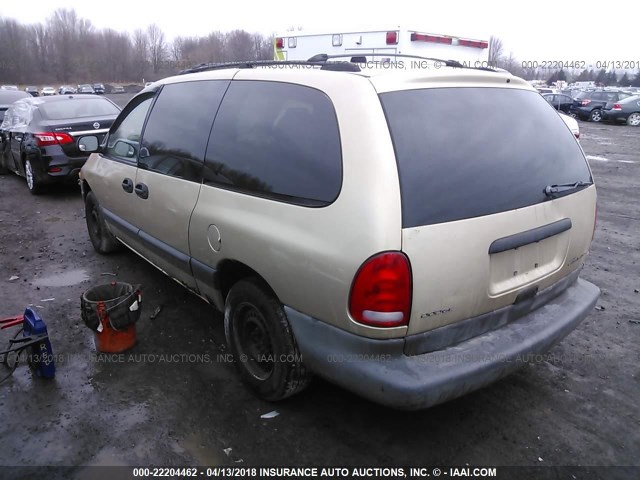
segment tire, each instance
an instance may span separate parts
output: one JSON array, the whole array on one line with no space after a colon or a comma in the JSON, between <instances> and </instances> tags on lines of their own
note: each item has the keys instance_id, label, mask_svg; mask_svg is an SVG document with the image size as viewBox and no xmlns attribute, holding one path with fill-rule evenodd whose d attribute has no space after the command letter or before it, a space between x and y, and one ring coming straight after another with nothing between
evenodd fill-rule
<instances>
[{"instance_id":1,"label":"tire","mask_svg":"<svg viewBox=\"0 0 640 480\"><path fill-rule=\"evenodd\" d=\"M595 109L590 112L589 120L592 122L598 122L602 121L602 114L601 109Z\"/></svg>"},{"instance_id":2,"label":"tire","mask_svg":"<svg viewBox=\"0 0 640 480\"><path fill-rule=\"evenodd\" d=\"M27 186L31 194L36 195L42 194L44 190L44 186L42 183L33 167L30 159L26 159L24 164L25 176L27 182Z\"/></svg>"},{"instance_id":3,"label":"tire","mask_svg":"<svg viewBox=\"0 0 640 480\"><path fill-rule=\"evenodd\" d=\"M109 230L99 208L99 204L92 191L87 194L85 201L85 217L88 231L91 242L96 252L103 254L107 254L120 249L121 244Z\"/></svg>"},{"instance_id":4,"label":"tire","mask_svg":"<svg viewBox=\"0 0 640 480\"><path fill-rule=\"evenodd\" d=\"M5 167L5 156L3 152L0 152L0 175L5 175L9 173L9 169Z\"/></svg>"},{"instance_id":5,"label":"tire","mask_svg":"<svg viewBox=\"0 0 640 480\"><path fill-rule=\"evenodd\" d=\"M312 376L303 364L295 339L282 305L262 282L255 278L239 280L231 289L226 299L225 316L225 333L230 350L234 357L236 367L244 383L252 389L260 398L270 401L278 401L298 393L308 386Z\"/></svg>"},{"instance_id":6,"label":"tire","mask_svg":"<svg viewBox=\"0 0 640 480\"><path fill-rule=\"evenodd\" d=\"M630 114L626 121L627 125L636 127L640 126L640 112L635 112Z\"/></svg>"}]
</instances>

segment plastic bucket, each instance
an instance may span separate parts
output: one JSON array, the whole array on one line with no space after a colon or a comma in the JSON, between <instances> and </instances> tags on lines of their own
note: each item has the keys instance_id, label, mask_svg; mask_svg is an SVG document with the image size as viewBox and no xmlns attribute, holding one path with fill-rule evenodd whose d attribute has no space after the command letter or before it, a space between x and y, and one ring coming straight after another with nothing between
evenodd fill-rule
<instances>
[{"instance_id":1,"label":"plastic bucket","mask_svg":"<svg viewBox=\"0 0 640 480\"><path fill-rule=\"evenodd\" d=\"M97 286L85 292L81 298L82 317L86 325L95 332L95 344L97 351L107 353L119 353L131 348L135 345L137 341L135 323L139 318L141 309L141 295L138 289L129 284L118 282L113 282L110 284Z\"/></svg>"}]
</instances>

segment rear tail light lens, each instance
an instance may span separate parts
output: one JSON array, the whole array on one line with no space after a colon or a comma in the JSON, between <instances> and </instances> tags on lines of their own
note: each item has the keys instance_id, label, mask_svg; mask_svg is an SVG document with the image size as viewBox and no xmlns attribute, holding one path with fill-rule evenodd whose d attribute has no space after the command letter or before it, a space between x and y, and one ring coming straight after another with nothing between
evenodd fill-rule
<instances>
[{"instance_id":1,"label":"rear tail light lens","mask_svg":"<svg viewBox=\"0 0 640 480\"><path fill-rule=\"evenodd\" d=\"M622 110L622 106L619 104L614 104L612 108L612 110Z\"/></svg>"},{"instance_id":2,"label":"rear tail light lens","mask_svg":"<svg viewBox=\"0 0 640 480\"><path fill-rule=\"evenodd\" d=\"M386 33L386 44L389 45L394 44L394 45L398 43L398 32L396 31L390 31Z\"/></svg>"},{"instance_id":3,"label":"rear tail light lens","mask_svg":"<svg viewBox=\"0 0 640 480\"><path fill-rule=\"evenodd\" d=\"M284 42L283 38L276 38L276 48L281 49L284 47Z\"/></svg>"},{"instance_id":4,"label":"rear tail light lens","mask_svg":"<svg viewBox=\"0 0 640 480\"><path fill-rule=\"evenodd\" d=\"M62 168L58 167L50 167L48 170L49 173L58 173L62 171Z\"/></svg>"},{"instance_id":5,"label":"rear tail light lens","mask_svg":"<svg viewBox=\"0 0 640 480\"><path fill-rule=\"evenodd\" d=\"M36 140L36 145L41 147L59 144L60 145L74 143L73 137L68 134L64 133L50 132L44 132L42 133L37 133L33 134Z\"/></svg>"},{"instance_id":6,"label":"rear tail light lens","mask_svg":"<svg viewBox=\"0 0 640 480\"><path fill-rule=\"evenodd\" d=\"M574 135L576 139L579 139L580 138L580 134L579 132L575 132Z\"/></svg>"},{"instance_id":7,"label":"rear tail light lens","mask_svg":"<svg viewBox=\"0 0 640 480\"><path fill-rule=\"evenodd\" d=\"M402 252L384 252L369 258L360 268L353 280L349 302L349 311L353 319L359 323L371 326L385 328L407 325L409 321L412 296L412 278L409 259Z\"/></svg>"},{"instance_id":8,"label":"rear tail light lens","mask_svg":"<svg viewBox=\"0 0 640 480\"><path fill-rule=\"evenodd\" d=\"M591 100L582 100L581 103L582 106L585 106L589 104L590 102L591 104Z\"/></svg>"}]
</instances>

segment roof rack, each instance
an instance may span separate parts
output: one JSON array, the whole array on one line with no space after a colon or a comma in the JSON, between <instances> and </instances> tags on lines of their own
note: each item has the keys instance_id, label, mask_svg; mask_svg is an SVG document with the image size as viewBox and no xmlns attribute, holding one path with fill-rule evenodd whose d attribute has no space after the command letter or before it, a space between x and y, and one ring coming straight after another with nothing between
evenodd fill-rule
<instances>
[{"instance_id":1,"label":"roof rack","mask_svg":"<svg viewBox=\"0 0 640 480\"><path fill-rule=\"evenodd\" d=\"M499 70L487 67L473 67L467 66L455 60L450 60L430 57L426 57L408 54L382 53L367 53L363 52L359 54L355 52L350 54L334 54L336 55L319 54L312 57L307 61L320 62L325 62L329 60L340 58L347 58L380 57L387 58L391 57L396 58L410 58L438 62L447 67L460 68L497 72ZM356 62L356 64L365 62Z\"/></svg>"},{"instance_id":2,"label":"roof rack","mask_svg":"<svg viewBox=\"0 0 640 480\"><path fill-rule=\"evenodd\" d=\"M337 62L301 61L259 60L257 61L231 62L223 63L204 63L179 72L180 75L205 71L232 68L249 69L264 66L278 66L287 65L298 66L319 67L324 70L348 71L355 72L361 71L360 67L354 63L345 61Z\"/></svg>"},{"instance_id":3,"label":"roof rack","mask_svg":"<svg viewBox=\"0 0 640 480\"><path fill-rule=\"evenodd\" d=\"M183 70L179 72L179 75L220 69L235 68L246 69L267 66L278 66L287 65L296 66L319 67L323 70L358 72L362 70L359 65L366 62L354 60L368 57L401 58L410 58L438 62L447 67L460 68L497 72L500 70L484 67L474 67L466 66L455 60L448 60L436 58L405 54L379 53L363 53L359 55L355 52L351 54L338 54L334 55L322 54L315 55L305 61L289 60L265 60L219 63L203 63L188 69ZM352 61L329 61L340 58L350 58Z\"/></svg>"}]
</instances>

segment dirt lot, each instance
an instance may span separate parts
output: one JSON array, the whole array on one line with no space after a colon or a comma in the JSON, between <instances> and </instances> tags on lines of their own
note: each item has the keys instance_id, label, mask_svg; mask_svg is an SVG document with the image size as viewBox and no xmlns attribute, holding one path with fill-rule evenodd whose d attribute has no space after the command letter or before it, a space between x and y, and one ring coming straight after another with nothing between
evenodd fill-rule
<instances>
[{"instance_id":1,"label":"dirt lot","mask_svg":"<svg viewBox=\"0 0 640 480\"><path fill-rule=\"evenodd\" d=\"M221 315L130 252L103 257L94 252L87 237L82 200L77 189L57 189L38 198L29 195L23 179L12 175L0 177L0 317L21 313L26 305L35 304L48 325L58 362L55 380L38 379L25 365L20 365L11 379L0 385L0 465L328 465L476 464L493 466L640 465L640 357L639 353L640 321L640 189L640 128L582 123L582 144L592 166L599 193L598 222L593 247L582 276L603 289L597 309L541 363L534 364L490 387L426 411L405 413L382 408L317 379L305 393L275 405L257 399L243 387L226 357ZM124 356L97 357L91 333L80 320L79 298L86 289L115 279L144 286L144 311L138 326L139 344ZM277 409L279 416L264 420L261 415ZM149 315L160 305L163 311L152 321ZM4 345L9 335L3 330L0 337Z\"/></svg>"}]
</instances>

